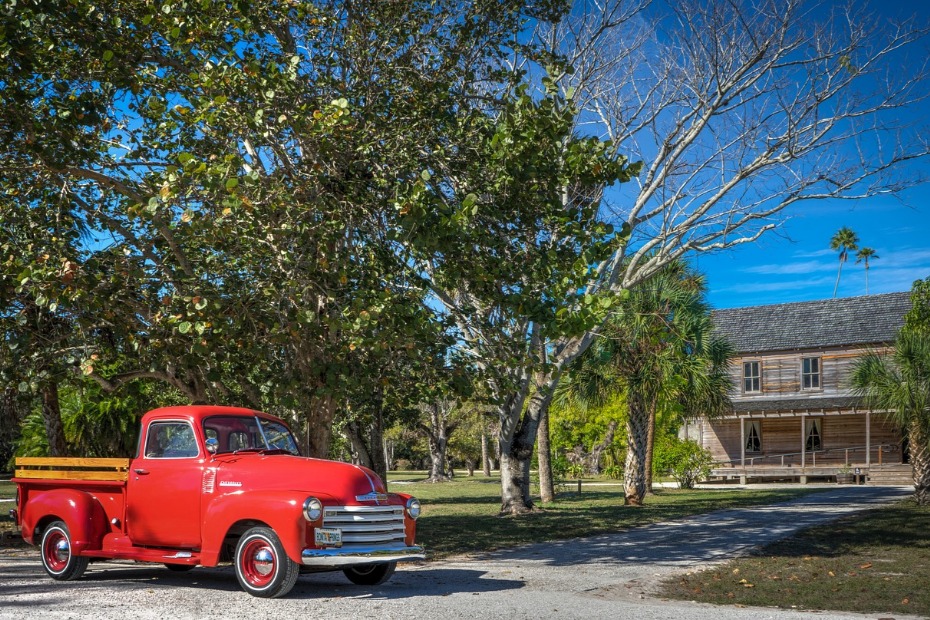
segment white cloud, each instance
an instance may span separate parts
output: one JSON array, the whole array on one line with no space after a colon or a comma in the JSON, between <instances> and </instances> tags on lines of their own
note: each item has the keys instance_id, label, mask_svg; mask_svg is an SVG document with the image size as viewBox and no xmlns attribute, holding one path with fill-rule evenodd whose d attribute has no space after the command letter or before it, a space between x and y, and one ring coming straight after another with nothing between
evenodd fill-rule
<instances>
[{"instance_id":1,"label":"white cloud","mask_svg":"<svg viewBox=\"0 0 930 620\"><path fill-rule=\"evenodd\" d=\"M832 287L833 279L829 277L820 277L799 280L767 281L732 283L728 286L713 288L717 292L730 292L751 293L770 292L789 291L807 289L820 289L829 286L832 293Z\"/></svg>"},{"instance_id":2,"label":"white cloud","mask_svg":"<svg viewBox=\"0 0 930 620\"><path fill-rule=\"evenodd\" d=\"M821 271L828 268L828 264L813 261L782 264L766 264L753 266L741 269L742 272L764 275L791 275L808 274L812 272ZM829 266L831 268L835 267Z\"/></svg>"},{"instance_id":3,"label":"white cloud","mask_svg":"<svg viewBox=\"0 0 930 620\"><path fill-rule=\"evenodd\" d=\"M806 252L796 252L793 256L800 259L811 258L819 258L830 255L835 257L838 253L834 250L828 248L824 249Z\"/></svg>"}]
</instances>

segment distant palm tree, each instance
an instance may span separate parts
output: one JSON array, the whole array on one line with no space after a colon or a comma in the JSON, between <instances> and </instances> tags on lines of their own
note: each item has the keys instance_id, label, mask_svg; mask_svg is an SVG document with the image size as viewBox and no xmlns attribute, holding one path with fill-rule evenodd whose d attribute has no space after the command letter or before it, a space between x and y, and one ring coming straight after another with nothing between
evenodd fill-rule
<instances>
[{"instance_id":1,"label":"distant palm tree","mask_svg":"<svg viewBox=\"0 0 930 620\"><path fill-rule=\"evenodd\" d=\"M856 255L856 263L864 262L865 273L866 295L869 295L868 282L868 275L870 266L869 261L881 258L874 249L868 247L864 247L859 249Z\"/></svg>"},{"instance_id":2,"label":"distant palm tree","mask_svg":"<svg viewBox=\"0 0 930 620\"><path fill-rule=\"evenodd\" d=\"M834 299L836 296L843 265L848 259L849 252L857 250L859 240L857 235L853 230L845 226L838 230L836 234L832 237L830 244L831 249L839 251L839 269L833 295Z\"/></svg>"}]
</instances>

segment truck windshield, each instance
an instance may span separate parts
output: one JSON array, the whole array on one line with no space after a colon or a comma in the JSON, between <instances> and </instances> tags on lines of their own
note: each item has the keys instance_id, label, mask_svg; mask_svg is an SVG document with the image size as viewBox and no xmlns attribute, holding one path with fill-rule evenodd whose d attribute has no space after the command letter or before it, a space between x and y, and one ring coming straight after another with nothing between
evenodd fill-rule
<instances>
[{"instance_id":1,"label":"truck windshield","mask_svg":"<svg viewBox=\"0 0 930 620\"><path fill-rule=\"evenodd\" d=\"M280 451L299 456L297 444L288 428L281 423L257 417L223 415L225 416L211 416L204 419L203 424L205 437L217 439L218 445L217 453L228 453L244 451Z\"/></svg>"}]
</instances>

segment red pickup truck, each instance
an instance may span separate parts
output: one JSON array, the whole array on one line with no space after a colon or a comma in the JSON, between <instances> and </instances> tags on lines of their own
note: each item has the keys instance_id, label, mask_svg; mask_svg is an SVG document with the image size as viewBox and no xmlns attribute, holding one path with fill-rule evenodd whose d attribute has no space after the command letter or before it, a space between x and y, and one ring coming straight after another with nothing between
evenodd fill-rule
<instances>
[{"instance_id":1,"label":"red pickup truck","mask_svg":"<svg viewBox=\"0 0 930 620\"><path fill-rule=\"evenodd\" d=\"M342 570L353 583L377 586L391 577L398 561L423 559L423 549L413 542L421 504L410 495L387 493L381 479L371 470L354 465L300 456L293 436L283 420L259 411L213 405L161 408L144 414L136 458L128 459L19 458L16 464L17 503L12 515L27 542L39 546L45 571L55 580L79 579L91 560L120 559L162 563L175 572L232 561L241 588L258 597L280 597L292 590L300 571Z\"/></svg>"}]
</instances>

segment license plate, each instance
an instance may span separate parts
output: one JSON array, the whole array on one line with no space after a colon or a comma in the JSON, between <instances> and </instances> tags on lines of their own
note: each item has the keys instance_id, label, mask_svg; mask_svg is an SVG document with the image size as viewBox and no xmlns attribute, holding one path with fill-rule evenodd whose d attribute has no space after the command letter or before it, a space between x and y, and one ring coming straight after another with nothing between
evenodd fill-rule
<instances>
[{"instance_id":1,"label":"license plate","mask_svg":"<svg viewBox=\"0 0 930 620\"><path fill-rule=\"evenodd\" d=\"M340 529L334 528L315 528L315 544L322 546L341 546L342 542L342 533Z\"/></svg>"}]
</instances>

